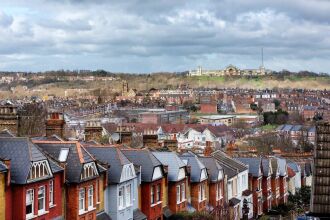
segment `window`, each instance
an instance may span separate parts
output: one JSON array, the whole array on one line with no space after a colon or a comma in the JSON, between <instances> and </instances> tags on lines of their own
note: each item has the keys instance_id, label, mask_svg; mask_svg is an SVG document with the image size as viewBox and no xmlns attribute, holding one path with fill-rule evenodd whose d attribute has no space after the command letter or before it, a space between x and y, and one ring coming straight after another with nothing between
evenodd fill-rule
<instances>
[{"instance_id":1,"label":"window","mask_svg":"<svg viewBox=\"0 0 330 220\"><path fill-rule=\"evenodd\" d=\"M121 187L119 189L118 199L119 197L119 208L123 208L124 206L124 197L123 193L124 189L125 188Z\"/></svg>"},{"instance_id":2,"label":"window","mask_svg":"<svg viewBox=\"0 0 330 220\"><path fill-rule=\"evenodd\" d=\"M51 176L51 174L49 166L47 160L42 161L34 162L31 167L29 177L30 180L36 179L48 176Z\"/></svg>"},{"instance_id":3,"label":"window","mask_svg":"<svg viewBox=\"0 0 330 220\"><path fill-rule=\"evenodd\" d=\"M181 185L181 201L184 201L185 199L185 185L183 182Z\"/></svg>"},{"instance_id":4,"label":"window","mask_svg":"<svg viewBox=\"0 0 330 220\"><path fill-rule=\"evenodd\" d=\"M176 188L176 200L178 204L181 202L180 193L180 185L177 185Z\"/></svg>"},{"instance_id":5,"label":"window","mask_svg":"<svg viewBox=\"0 0 330 220\"><path fill-rule=\"evenodd\" d=\"M54 205L54 181L52 180L50 180L49 185L49 205L52 206Z\"/></svg>"},{"instance_id":6,"label":"window","mask_svg":"<svg viewBox=\"0 0 330 220\"><path fill-rule=\"evenodd\" d=\"M89 210L93 208L93 186L89 186L88 189L88 208Z\"/></svg>"},{"instance_id":7,"label":"window","mask_svg":"<svg viewBox=\"0 0 330 220\"><path fill-rule=\"evenodd\" d=\"M152 205L153 204L155 203L154 198L154 186L152 186L151 189L151 196L150 194L151 198L150 197L151 201L150 199Z\"/></svg>"},{"instance_id":8,"label":"window","mask_svg":"<svg viewBox=\"0 0 330 220\"><path fill-rule=\"evenodd\" d=\"M161 201L161 186L159 183L157 186L157 193L156 191L157 195L156 193L157 197L156 200L157 202Z\"/></svg>"},{"instance_id":9,"label":"window","mask_svg":"<svg viewBox=\"0 0 330 220\"><path fill-rule=\"evenodd\" d=\"M67 159L67 157L69 152L69 148L62 148L60 152L58 160L61 162L65 162Z\"/></svg>"},{"instance_id":10,"label":"window","mask_svg":"<svg viewBox=\"0 0 330 220\"><path fill-rule=\"evenodd\" d=\"M30 189L26 191L26 216L27 218L33 216L34 204L34 190L32 189Z\"/></svg>"},{"instance_id":11,"label":"window","mask_svg":"<svg viewBox=\"0 0 330 220\"><path fill-rule=\"evenodd\" d=\"M79 213L84 212L85 210L85 190L84 188L80 188L79 193Z\"/></svg>"},{"instance_id":12,"label":"window","mask_svg":"<svg viewBox=\"0 0 330 220\"><path fill-rule=\"evenodd\" d=\"M130 206L131 204L131 184L127 184L129 185L126 185L126 199L125 197L126 201L126 206Z\"/></svg>"},{"instance_id":13,"label":"window","mask_svg":"<svg viewBox=\"0 0 330 220\"><path fill-rule=\"evenodd\" d=\"M218 183L217 186L217 200L220 200L222 197L222 192L221 183Z\"/></svg>"},{"instance_id":14,"label":"window","mask_svg":"<svg viewBox=\"0 0 330 220\"><path fill-rule=\"evenodd\" d=\"M98 171L97 170L94 162L92 162L84 164L83 169L83 171L81 175L81 179L85 179L91 177L97 176L98 175Z\"/></svg>"},{"instance_id":15,"label":"window","mask_svg":"<svg viewBox=\"0 0 330 220\"><path fill-rule=\"evenodd\" d=\"M46 187L43 186L39 187L38 194L38 214L41 213L45 212L45 188Z\"/></svg>"},{"instance_id":16,"label":"window","mask_svg":"<svg viewBox=\"0 0 330 220\"><path fill-rule=\"evenodd\" d=\"M205 184L203 183L199 185L199 201L204 201L206 199L205 190Z\"/></svg>"}]
</instances>

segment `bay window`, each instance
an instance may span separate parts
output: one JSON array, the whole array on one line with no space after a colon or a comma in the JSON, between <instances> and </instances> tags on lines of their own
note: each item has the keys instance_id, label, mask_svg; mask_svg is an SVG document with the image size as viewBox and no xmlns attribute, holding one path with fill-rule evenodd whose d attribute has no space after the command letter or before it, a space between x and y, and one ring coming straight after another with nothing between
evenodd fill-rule
<instances>
[{"instance_id":1,"label":"bay window","mask_svg":"<svg viewBox=\"0 0 330 220\"><path fill-rule=\"evenodd\" d=\"M131 204L131 184L127 184L129 185L126 185L126 199L125 197L126 201L126 206L130 206Z\"/></svg>"},{"instance_id":2,"label":"bay window","mask_svg":"<svg viewBox=\"0 0 330 220\"><path fill-rule=\"evenodd\" d=\"M161 187L159 183L156 187L157 187L157 191L156 189L157 193L156 191L157 195L156 193L157 197L156 200L157 202L161 201Z\"/></svg>"},{"instance_id":3,"label":"bay window","mask_svg":"<svg viewBox=\"0 0 330 220\"><path fill-rule=\"evenodd\" d=\"M123 187L119 187L119 191L118 195L119 201L118 200L120 210L122 208L124 208L124 197L123 193L124 189Z\"/></svg>"},{"instance_id":4,"label":"bay window","mask_svg":"<svg viewBox=\"0 0 330 220\"><path fill-rule=\"evenodd\" d=\"M153 204L155 203L154 198L154 186L152 186L151 189L151 193L150 197L151 195L150 199L152 200L150 200L152 205Z\"/></svg>"},{"instance_id":5,"label":"bay window","mask_svg":"<svg viewBox=\"0 0 330 220\"><path fill-rule=\"evenodd\" d=\"M54 181L52 180L50 180L49 185L49 205L52 206L54 205Z\"/></svg>"},{"instance_id":6,"label":"bay window","mask_svg":"<svg viewBox=\"0 0 330 220\"><path fill-rule=\"evenodd\" d=\"M80 188L79 191L79 213L81 213L85 211L85 190L84 188Z\"/></svg>"},{"instance_id":7,"label":"bay window","mask_svg":"<svg viewBox=\"0 0 330 220\"><path fill-rule=\"evenodd\" d=\"M181 201L184 201L186 196L185 195L185 183L182 183L181 186Z\"/></svg>"},{"instance_id":8,"label":"bay window","mask_svg":"<svg viewBox=\"0 0 330 220\"><path fill-rule=\"evenodd\" d=\"M201 183L199 186L199 201L204 201L206 198L205 187L205 183Z\"/></svg>"},{"instance_id":9,"label":"bay window","mask_svg":"<svg viewBox=\"0 0 330 220\"><path fill-rule=\"evenodd\" d=\"M43 186L39 187L38 192L38 214L46 212L45 211L45 188L46 187Z\"/></svg>"},{"instance_id":10,"label":"bay window","mask_svg":"<svg viewBox=\"0 0 330 220\"><path fill-rule=\"evenodd\" d=\"M178 205L181 201L180 194L181 194L180 189L180 185L177 185L176 188L176 200Z\"/></svg>"},{"instance_id":11,"label":"bay window","mask_svg":"<svg viewBox=\"0 0 330 220\"><path fill-rule=\"evenodd\" d=\"M32 189L30 189L26 191L26 218L31 218L33 216L34 206L34 190Z\"/></svg>"},{"instance_id":12,"label":"bay window","mask_svg":"<svg viewBox=\"0 0 330 220\"><path fill-rule=\"evenodd\" d=\"M88 210L92 209L93 207L93 186L89 186L88 189Z\"/></svg>"}]
</instances>

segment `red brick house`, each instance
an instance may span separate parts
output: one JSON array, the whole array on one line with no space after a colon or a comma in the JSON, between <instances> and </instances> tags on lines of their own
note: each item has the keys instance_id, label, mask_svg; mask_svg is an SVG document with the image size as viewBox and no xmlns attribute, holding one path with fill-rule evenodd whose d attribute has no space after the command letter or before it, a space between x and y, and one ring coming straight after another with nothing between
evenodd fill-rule
<instances>
[{"instance_id":1,"label":"red brick house","mask_svg":"<svg viewBox=\"0 0 330 220\"><path fill-rule=\"evenodd\" d=\"M99 164L96 160L79 142L71 141L64 142L62 141L34 141L35 144L65 168L65 193L64 198L66 210L65 219L79 220L83 220L87 219L92 220L96 220L98 210L104 211L98 206L102 206L101 201L103 190L106 184L106 169Z\"/></svg>"},{"instance_id":2,"label":"red brick house","mask_svg":"<svg viewBox=\"0 0 330 220\"><path fill-rule=\"evenodd\" d=\"M140 193L139 197L144 197L140 201L139 207L140 207L142 212L146 215L148 220L159 220L163 219L163 190L162 183L164 179L164 174L163 167L159 160L148 150L144 149L122 149L122 151L127 158L135 165L141 166L141 178Z\"/></svg>"},{"instance_id":3,"label":"red brick house","mask_svg":"<svg viewBox=\"0 0 330 220\"><path fill-rule=\"evenodd\" d=\"M273 172L270 159L266 158L263 158L262 161L262 172L263 170L262 185L263 203L263 210L266 214L272 207L272 189L271 184L272 172Z\"/></svg>"},{"instance_id":4,"label":"red brick house","mask_svg":"<svg viewBox=\"0 0 330 220\"><path fill-rule=\"evenodd\" d=\"M288 167L285 159L279 158L277 158L276 157L279 168L279 177L280 195L280 200L279 204L286 204L288 200L288 185L287 181L288 177Z\"/></svg>"},{"instance_id":5,"label":"red brick house","mask_svg":"<svg viewBox=\"0 0 330 220\"><path fill-rule=\"evenodd\" d=\"M190 152L186 153L184 153L179 156L182 161L189 167L190 167L190 199L191 206L197 211L202 211L206 210L208 203L208 195L207 191L208 187L208 175L207 170L205 166L194 153Z\"/></svg>"},{"instance_id":6,"label":"red brick house","mask_svg":"<svg viewBox=\"0 0 330 220\"><path fill-rule=\"evenodd\" d=\"M199 160L204 164L207 169L208 177L208 187L209 185L208 192L209 204L208 204L210 209L223 206L224 204L225 199L224 192L224 173L223 169L219 163L212 157L208 157L204 156L206 157L199 157Z\"/></svg>"},{"instance_id":7,"label":"red brick house","mask_svg":"<svg viewBox=\"0 0 330 220\"><path fill-rule=\"evenodd\" d=\"M249 176L248 180L249 184L249 190L251 190L253 194L253 212L255 217L260 216L263 214L263 198L262 187L263 169L261 161L261 158L236 158L240 161L245 164L249 166Z\"/></svg>"},{"instance_id":8,"label":"red brick house","mask_svg":"<svg viewBox=\"0 0 330 220\"><path fill-rule=\"evenodd\" d=\"M279 170L279 166L276 158L270 158L272 169L271 181L272 195L272 207L277 207L280 203L280 181Z\"/></svg>"},{"instance_id":9,"label":"red brick house","mask_svg":"<svg viewBox=\"0 0 330 220\"><path fill-rule=\"evenodd\" d=\"M185 163L173 152L153 152L153 154L162 164L167 170L167 184L166 191L164 191L164 194L167 194L167 202L168 207L163 207L163 209L169 209L172 213L176 213L188 210L187 209L187 186L188 182L187 173L187 167Z\"/></svg>"},{"instance_id":10,"label":"red brick house","mask_svg":"<svg viewBox=\"0 0 330 220\"><path fill-rule=\"evenodd\" d=\"M6 209L5 219L8 220L35 219L45 220L57 218L63 218L64 215L62 203L62 196L64 178L63 177L63 169L59 166L51 159L47 157L38 147L25 138L9 137L11 138L0 138L0 158L6 158L5 163L8 169L7 171L5 199Z\"/></svg>"}]
</instances>

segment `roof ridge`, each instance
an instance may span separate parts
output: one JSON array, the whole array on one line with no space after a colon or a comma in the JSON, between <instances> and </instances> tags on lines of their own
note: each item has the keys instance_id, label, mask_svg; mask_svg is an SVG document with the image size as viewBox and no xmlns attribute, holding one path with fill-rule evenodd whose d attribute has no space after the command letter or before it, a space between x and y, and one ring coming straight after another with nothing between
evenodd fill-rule
<instances>
[{"instance_id":1,"label":"roof ridge","mask_svg":"<svg viewBox=\"0 0 330 220\"><path fill-rule=\"evenodd\" d=\"M77 142L76 141L76 146L77 152L80 162L80 163L84 163L83 154L82 156L81 148L80 144Z\"/></svg>"}]
</instances>

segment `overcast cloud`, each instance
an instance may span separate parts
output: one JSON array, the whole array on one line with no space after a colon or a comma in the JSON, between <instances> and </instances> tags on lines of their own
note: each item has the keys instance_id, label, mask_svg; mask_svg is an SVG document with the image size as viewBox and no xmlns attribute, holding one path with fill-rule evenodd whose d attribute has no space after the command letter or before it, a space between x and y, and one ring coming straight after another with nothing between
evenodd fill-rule
<instances>
[{"instance_id":1,"label":"overcast cloud","mask_svg":"<svg viewBox=\"0 0 330 220\"><path fill-rule=\"evenodd\" d=\"M134 72L183 71L195 68L200 65L207 69L223 68L230 64L243 68L258 68L261 63L261 48L264 47L264 58L266 68L277 70L287 69L295 71L302 70L309 70L317 72L330 72L330 0L216 0L212 1L148 0L109 1L102 0L0 0L0 70L37 71L64 69L103 69L116 72Z\"/></svg>"}]
</instances>

